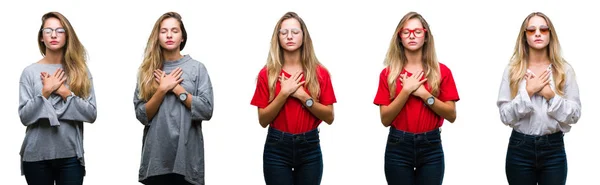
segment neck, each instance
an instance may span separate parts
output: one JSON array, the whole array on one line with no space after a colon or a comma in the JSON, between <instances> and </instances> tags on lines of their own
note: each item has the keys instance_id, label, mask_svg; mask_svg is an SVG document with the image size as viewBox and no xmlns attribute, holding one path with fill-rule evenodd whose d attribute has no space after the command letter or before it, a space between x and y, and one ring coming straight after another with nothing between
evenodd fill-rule
<instances>
[{"instance_id":1,"label":"neck","mask_svg":"<svg viewBox=\"0 0 600 185\"><path fill-rule=\"evenodd\" d=\"M178 49L176 50L170 50L172 51L166 50L162 50L163 54L164 60L169 61L175 61L181 59L183 57L179 51Z\"/></svg>"},{"instance_id":2,"label":"neck","mask_svg":"<svg viewBox=\"0 0 600 185\"><path fill-rule=\"evenodd\" d=\"M61 64L63 60L63 50L59 50L57 51L46 49L46 51L45 55L43 59L43 63L52 64Z\"/></svg>"},{"instance_id":3,"label":"neck","mask_svg":"<svg viewBox=\"0 0 600 185\"><path fill-rule=\"evenodd\" d=\"M405 55L408 61L407 60L407 65L413 66L416 65L422 65L422 50L420 49L416 51L412 51L408 50L405 49Z\"/></svg>"},{"instance_id":4,"label":"neck","mask_svg":"<svg viewBox=\"0 0 600 185\"><path fill-rule=\"evenodd\" d=\"M283 56L284 58L284 65L289 66L300 66L301 64L301 60L300 51L299 49L291 52L287 51L284 50Z\"/></svg>"},{"instance_id":5,"label":"neck","mask_svg":"<svg viewBox=\"0 0 600 185\"><path fill-rule=\"evenodd\" d=\"M529 53L528 62L531 64L538 64L540 65L545 64L549 64L550 62L549 60L547 48L539 49L535 49L530 47L529 49Z\"/></svg>"}]
</instances>

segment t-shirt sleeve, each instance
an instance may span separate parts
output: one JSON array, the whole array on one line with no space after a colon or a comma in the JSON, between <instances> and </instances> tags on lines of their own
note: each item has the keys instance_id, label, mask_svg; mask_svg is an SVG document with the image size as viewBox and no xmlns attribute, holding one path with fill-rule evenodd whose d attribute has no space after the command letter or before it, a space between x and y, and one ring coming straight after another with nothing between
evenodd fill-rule
<instances>
[{"instance_id":1,"label":"t-shirt sleeve","mask_svg":"<svg viewBox=\"0 0 600 185\"><path fill-rule=\"evenodd\" d=\"M321 68L319 71L319 76L320 91L319 102L324 105L330 105L337 102L332 84L332 83L329 72L325 69Z\"/></svg>"},{"instance_id":2,"label":"t-shirt sleeve","mask_svg":"<svg viewBox=\"0 0 600 185\"><path fill-rule=\"evenodd\" d=\"M440 71L442 79L441 80L439 90L440 90L439 94L437 98L441 100L442 101L459 101L460 99L458 94L456 85L451 71L449 68L442 64L440 64Z\"/></svg>"},{"instance_id":3,"label":"t-shirt sleeve","mask_svg":"<svg viewBox=\"0 0 600 185\"><path fill-rule=\"evenodd\" d=\"M264 67L259 73L257 79L255 92L251 101L251 105L257 106L259 108L264 108L268 106L269 102L269 91L267 75L266 70Z\"/></svg>"},{"instance_id":4,"label":"t-shirt sleeve","mask_svg":"<svg viewBox=\"0 0 600 185\"><path fill-rule=\"evenodd\" d=\"M387 78L387 70L385 69L380 73L378 89L374 100L374 104L379 105L388 105L391 103L389 85L388 87Z\"/></svg>"}]
</instances>

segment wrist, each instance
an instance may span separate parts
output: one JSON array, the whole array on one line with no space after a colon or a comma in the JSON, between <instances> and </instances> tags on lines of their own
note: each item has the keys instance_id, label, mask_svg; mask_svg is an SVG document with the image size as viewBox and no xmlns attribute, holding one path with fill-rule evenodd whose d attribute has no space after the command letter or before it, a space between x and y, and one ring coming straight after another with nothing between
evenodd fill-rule
<instances>
[{"instance_id":1,"label":"wrist","mask_svg":"<svg viewBox=\"0 0 600 185\"><path fill-rule=\"evenodd\" d=\"M430 97L433 95L428 92L426 93L424 93L418 96L424 101L425 101Z\"/></svg>"},{"instance_id":2,"label":"wrist","mask_svg":"<svg viewBox=\"0 0 600 185\"><path fill-rule=\"evenodd\" d=\"M178 85L175 86L172 90L173 93L177 95L182 94L180 93L185 93L186 91L183 87L178 84Z\"/></svg>"}]
</instances>

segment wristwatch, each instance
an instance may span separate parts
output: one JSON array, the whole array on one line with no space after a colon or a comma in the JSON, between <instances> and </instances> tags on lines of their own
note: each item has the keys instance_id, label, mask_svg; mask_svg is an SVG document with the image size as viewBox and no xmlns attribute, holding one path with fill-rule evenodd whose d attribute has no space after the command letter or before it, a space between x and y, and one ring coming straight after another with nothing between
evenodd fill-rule
<instances>
[{"instance_id":1,"label":"wristwatch","mask_svg":"<svg viewBox=\"0 0 600 185\"><path fill-rule=\"evenodd\" d=\"M432 106L434 104L435 100L434 96L431 96L426 99L426 103L428 106Z\"/></svg>"},{"instance_id":2,"label":"wristwatch","mask_svg":"<svg viewBox=\"0 0 600 185\"><path fill-rule=\"evenodd\" d=\"M305 106L309 108L311 108L313 106L314 102L315 101L311 98L307 99L305 102Z\"/></svg>"},{"instance_id":3,"label":"wristwatch","mask_svg":"<svg viewBox=\"0 0 600 185\"><path fill-rule=\"evenodd\" d=\"M186 92L181 93L179 95L179 99L181 102L185 102L186 101L188 96L187 97L188 93Z\"/></svg>"}]
</instances>

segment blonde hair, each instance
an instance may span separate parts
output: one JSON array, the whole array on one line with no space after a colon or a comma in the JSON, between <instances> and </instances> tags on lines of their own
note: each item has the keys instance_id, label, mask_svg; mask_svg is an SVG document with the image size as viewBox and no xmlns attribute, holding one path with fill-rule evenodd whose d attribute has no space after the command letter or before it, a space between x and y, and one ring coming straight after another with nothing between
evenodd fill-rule
<instances>
[{"instance_id":1,"label":"blonde hair","mask_svg":"<svg viewBox=\"0 0 600 185\"><path fill-rule=\"evenodd\" d=\"M279 39L279 32L282 22L288 19L295 19L300 23L303 35L303 45L299 48L301 53L301 64L304 71L305 82L304 86L308 89L312 98L318 101L320 89L318 78L317 69L319 66L323 67L318 60L315 55L311 38L306 25L302 19L294 12L287 12L280 18L275 27L272 36L271 43L266 65L269 88L269 102L274 99L275 86L282 69L283 63L283 49L280 44Z\"/></svg>"},{"instance_id":2,"label":"blonde hair","mask_svg":"<svg viewBox=\"0 0 600 185\"><path fill-rule=\"evenodd\" d=\"M401 19L395 30L388 49L384 63L388 70L388 76L387 81L390 91L390 99L394 99L396 92L397 80L405 65L407 64L408 60L405 54L405 49L402 43L402 41L398 33L403 29L404 24L409 20L414 19L418 19L426 30L426 34L424 38L425 42L421 49L422 49L422 59L424 75L427 79L426 83L428 83L434 95L438 95L439 91L440 77L439 62L438 62L435 50L434 40L431 29L426 21L419 13L413 12L409 12Z\"/></svg>"},{"instance_id":3,"label":"blonde hair","mask_svg":"<svg viewBox=\"0 0 600 185\"><path fill-rule=\"evenodd\" d=\"M524 78L528 67L529 47L525 34L525 30L531 18L537 16L542 18L547 22L549 29L549 36L550 40L547 48L552 70L553 78L555 83L555 87L557 94L561 95L565 94L563 90L566 82L564 67L569 63L562 57L559 40L553 25L549 18L544 14L540 12L533 12L526 17L521 26L514 50L514 52L509 65L510 73L510 81L511 97L515 97L518 91L520 81Z\"/></svg>"},{"instance_id":4,"label":"blonde hair","mask_svg":"<svg viewBox=\"0 0 600 185\"><path fill-rule=\"evenodd\" d=\"M159 19L155 23L152 31L150 35L145 49L143 62L139 68L138 74L138 78L139 98L142 100L148 101L156 91L158 87L158 83L154 83L154 76L153 74L155 69L161 69L163 65L164 61L164 57L162 54L162 49L159 42L160 26L163 20L170 18L176 18L180 24L180 28L182 32L182 36L183 40L179 47L180 51L184 49L187 39L187 34L181 17L179 13L173 12L168 12L159 17Z\"/></svg>"},{"instance_id":5,"label":"blonde hair","mask_svg":"<svg viewBox=\"0 0 600 185\"><path fill-rule=\"evenodd\" d=\"M88 77L88 74L86 62L86 52L84 47L79 40L73 28L67 18L58 12L48 12L42 16L42 23L38 32L38 46L42 56L45 56L47 47L43 42L39 42L43 39L42 29L44 28L45 21L50 18L57 18L65 30L66 34L66 42L63 48L63 58L61 62L64 70L68 78L68 84L71 91L76 95L85 98L90 95L91 83Z\"/></svg>"}]
</instances>

